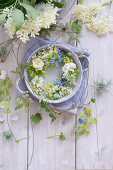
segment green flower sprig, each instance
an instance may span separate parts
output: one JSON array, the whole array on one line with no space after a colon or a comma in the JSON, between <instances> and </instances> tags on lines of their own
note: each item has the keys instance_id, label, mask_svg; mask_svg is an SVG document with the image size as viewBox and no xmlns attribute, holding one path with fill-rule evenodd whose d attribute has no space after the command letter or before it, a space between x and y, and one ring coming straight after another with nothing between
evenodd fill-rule
<instances>
[{"instance_id":1,"label":"green flower sprig","mask_svg":"<svg viewBox=\"0 0 113 170\"><path fill-rule=\"evenodd\" d=\"M10 93L10 89L12 85L12 81L10 80L8 76L4 79L6 80L0 80L0 102L2 102L2 104L4 107L4 113L10 113L9 104L7 103L11 100Z\"/></svg>"},{"instance_id":2,"label":"green flower sprig","mask_svg":"<svg viewBox=\"0 0 113 170\"><path fill-rule=\"evenodd\" d=\"M77 125L76 126L75 125L73 129L67 132L62 133L64 132L62 132L58 135L56 135L48 137L48 138L59 137L60 140L62 141L66 140L66 137L69 133L76 132L76 138L77 138L85 134L89 134L90 132L89 128L90 126L91 125L97 123L97 119L96 117L92 117L92 109L87 107L85 107L84 106L83 111L80 111L79 109L78 113L79 117Z\"/></svg>"}]
</instances>

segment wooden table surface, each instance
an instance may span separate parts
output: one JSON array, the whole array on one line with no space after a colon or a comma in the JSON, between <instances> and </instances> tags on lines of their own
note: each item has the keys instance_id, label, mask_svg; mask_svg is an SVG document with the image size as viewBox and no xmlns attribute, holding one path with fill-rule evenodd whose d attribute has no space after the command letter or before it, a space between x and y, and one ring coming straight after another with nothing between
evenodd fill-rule
<instances>
[{"instance_id":1,"label":"wooden table surface","mask_svg":"<svg viewBox=\"0 0 113 170\"><path fill-rule=\"evenodd\" d=\"M95 80L99 77L104 78L108 80L113 80L113 34L109 34L103 37L98 37L95 33L89 32L84 28L81 34L81 42L84 48L90 49L91 54L90 58L89 81L89 89L88 98L95 97L96 99L96 104L92 104L91 106L93 109L93 115L98 117L98 123L90 128L91 132L88 136L83 136L76 140L75 139L74 134L68 136L66 141L62 142L57 138L53 139L47 139L47 137L55 134L59 134L61 131L65 132L72 129L76 121L76 116L72 114L67 113L61 114L63 115L51 125L51 121L47 113L43 112L42 111L43 121L36 125L33 125L34 133L34 150L33 159L30 166L29 165L32 154L33 140L32 127L27 114L21 110L15 112L15 103L17 96L16 82L17 76L9 72L16 69L16 60L11 52L5 63L0 63L0 68L5 69L13 82L13 86L11 90L12 101L10 102L11 113L9 116L9 122L12 130L16 137L17 138L28 137L28 139L24 140L17 144L13 141L8 141L3 138L1 134L0 139L0 170L59 170L92 169L113 169L113 96L107 93L100 97L98 97L94 94L94 90L91 86ZM0 116L3 116L5 120L4 123L0 123L0 133L9 130L6 121L6 115L3 114L2 110L0 110ZM56 39L60 41L67 42L66 34L61 34L59 35L52 35L52 39ZM0 27L0 41L4 41L7 37L7 33L4 33L4 29ZM24 53L26 45L23 44L20 49L19 54L20 61L22 60ZM37 109L37 103L30 104L30 109L32 113L35 113ZM62 22L67 22L70 18L73 8L64 18ZM15 114L19 115L19 121L12 121L12 118ZM97 0L84 0L84 4L87 4L91 2L100 2ZM63 125L62 122L64 119L67 121L67 125ZM113 86L111 86L110 91L112 94L113 90ZM111 15L113 15L113 10L111 10ZM14 43L14 47L16 51L16 46Z\"/></svg>"}]
</instances>

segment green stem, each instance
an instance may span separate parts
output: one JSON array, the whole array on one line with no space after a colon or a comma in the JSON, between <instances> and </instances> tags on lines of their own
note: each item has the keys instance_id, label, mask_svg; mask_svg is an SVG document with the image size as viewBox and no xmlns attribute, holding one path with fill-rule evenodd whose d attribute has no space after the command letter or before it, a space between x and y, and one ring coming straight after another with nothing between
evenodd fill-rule
<instances>
[{"instance_id":1,"label":"green stem","mask_svg":"<svg viewBox=\"0 0 113 170\"><path fill-rule=\"evenodd\" d=\"M103 6L108 5L108 4L113 2L113 0L111 0L105 3L103 3Z\"/></svg>"},{"instance_id":2,"label":"green stem","mask_svg":"<svg viewBox=\"0 0 113 170\"><path fill-rule=\"evenodd\" d=\"M71 132L75 131L77 130L73 129L64 133L62 134L67 134ZM61 135L53 135L55 136L50 136L46 138L51 138L56 137Z\"/></svg>"}]
</instances>

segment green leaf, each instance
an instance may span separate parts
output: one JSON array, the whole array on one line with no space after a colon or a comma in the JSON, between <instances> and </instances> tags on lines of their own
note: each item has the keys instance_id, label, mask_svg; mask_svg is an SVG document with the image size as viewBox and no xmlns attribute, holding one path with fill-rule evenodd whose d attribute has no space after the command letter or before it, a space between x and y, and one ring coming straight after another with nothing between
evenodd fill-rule
<instances>
[{"instance_id":1,"label":"green leaf","mask_svg":"<svg viewBox=\"0 0 113 170\"><path fill-rule=\"evenodd\" d=\"M47 29L43 29L43 31L46 35L50 37L50 34L48 30Z\"/></svg>"},{"instance_id":2,"label":"green leaf","mask_svg":"<svg viewBox=\"0 0 113 170\"><path fill-rule=\"evenodd\" d=\"M40 113L36 113L36 114L31 116L30 119L31 117L32 122L37 123L39 123L42 119L42 117Z\"/></svg>"},{"instance_id":3,"label":"green leaf","mask_svg":"<svg viewBox=\"0 0 113 170\"><path fill-rule=\"evenodd\" d=\"M19 144L19 140L14 141L17 143L15 144Z\"/></svg>"},{"instance_id":4,"label":"green leaf","mask_svg":"<svg viewBox=\"0 0 113 170\"><path fill-rule=\"evenodd\" d=\"M47 101L43 101L43 99L40 104L42 108L47 108Z\"/></svg>"},{"instance_id":5,"label":"green leaf","mask_svg":"<svg viewBox=\"0 0 113 170\"><path fill-rule=\"evenodd\" d=\"M73 105L72 103L71 108L73 108L74 110L75 107L74 103Z\"/></svg>"},{"instance_id":6,"label":"green leaf","mask_svg":"<svg viewBox=\"0 0 113 170\"><path fill-rule=\"evenodd\" d=\"M66 139L66 137L63 132L61 132L59 138L61 141L67 140Z\"/></svg>"},{"instance_id":7,"label":"green leaf","mask_svg":"<svg viewBox=\"0 0 113 170\"><path fill-rule=\"evenodd\" d=\"M81 5L83 2L83 0L78 0L78 1Z\"/></svg>"},{"instance_id":8,"label":"green leaf","mask_svg":"<svg viewBox=\"0 0 113 170\"><path fill-rule=\"evenodd\" d=\"M20 104L16 106L15 109L16 110L20 109L20 107L21 109L23 105Z\"/></svg>"},{"instance_id":9,"label":"green leaf","mask_svg":"<svg viewBox=\"0 0 113 170\"><path fill-rule=\"evenodd\" d=\"M0 25L4 24L5 19L7 15L7 13L3 13L5 14L0 14Z\"/></svg>"},{"instance_id":10,"label":"green leaf","mask_svg":"<svg viewBox=\"0 0 113 170\"><path fill-rule=\"evenodd\" d=\"M7 132L3 132L3 136L8 140L12 138L12 134L8 131Z\"/></svg>"},{"instance_id":11,"label":"green leaf","mask_svg":"<svg viewBox=\"0 0 113 170\"><path fill-rule=\"evenodd\" d=\"M73 23L72 21L72 29L74 33L80 33L81 29L82 31L82 26L81 25L76 22L78 21L74 21Z\"/></svg>"},{"instance_id":12,"label":"green leaf","mask_svg":"<svg viewBox=\"0 0 113 170\"><path fill-rule=\"evenodd\" d=\"M52 120L52 124L56 119L56 116L54 114L50 113L49 116L50 116Z\"/></svg>"},{"instance_id":13,"label":"green leaf","mask_svg":"<svg viewBox=\"0 0 113 170\"><path fill-rule=\"evenodd\" d=\"M51 110L47 107L45 110L46 112L50 112Z\"/></svg>"},{"instance_id":14,"label":"green leaf","mask_svg":"<svg viewBox=\"0 0 113 170\"><path fill-rule=\"evenodd\" d=\"M31 3L34 8L35 6L36 0L31 0Z\"/></svg>"},{"instance_id":15,"label":"green leaf","mask_svg":"<svg viewBox=\"0 0 113 170\"><path fill-rule=\"evenodd\" d=\"M55 6L59 8L61 8L66 4L66 0L61 0L63 1L59 2L53 0L52 2L54 5Z\"/></svg>"},{"instance_id":16,"label":"green leaf","mask_svg":"<svg viewBox=\"0 0 113 170\"><path fill-rule=\"evenodd\" d=\"M28 4L20 3L20 5L24 7L27 11L28 12L30 13L33 19L36 19L38 15L38 13L36 9L29 5Z\"/></svg>"},{"instance_id":17,"label":"green leaf","mask_svg":"<svg viewBox=\"0 0 113 170\"><path fill-rule=\"evenodd\" d=\"M92 103L95 103L95 99L93 97L91 100Z\"/></svg>"},{"instance_id":18,"label":"green leaf","mask_svg":"<svg viewBox=\"0 0 113 170\"><path fill-rule=\"evenodd\" d=\"M13 12L12 13L12 19L15 25L17 30L21 28L20 27L24 24L24 15L22 11L18 9L15 8Z\"/></svg>"}]
</instances>

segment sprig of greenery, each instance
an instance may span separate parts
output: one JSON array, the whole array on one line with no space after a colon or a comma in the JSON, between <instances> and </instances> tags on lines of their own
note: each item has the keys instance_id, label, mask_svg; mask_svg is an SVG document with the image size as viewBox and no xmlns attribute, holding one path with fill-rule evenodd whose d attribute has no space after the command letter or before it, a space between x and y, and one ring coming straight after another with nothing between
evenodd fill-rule
<instances>
[{"instance_id":1,"label":"sprig of greenery","mask_svg":"<svg viewBox=\"0 0 113 170\"><path fill-rule=\"evenodd\" d=\"M66 140L66 135L71 132L76 132L76 138L77 138L85 134L89 134L90 133L89 126L93 124L97 123L97 119L96 117L92 117L92 109L87 107L84 107L82 112L81 110L78 111L79 117L77 125L71 130L67 132L63 133L62 131L59 135L56 135L48 137L49 138L51 138L59 136L59 139L62 141Z\"/></svg>"},{"instance_id":2,"label":"sprig of greenery","mask_svg":"<svg viewBox=\"0 0 113 170\"><path fill-rule=\"evenodd\" d=\"M47 101L41 100L40 104L38 108L38 109L42 110L40 109L45 109L46 112L49 113L49 117L51 118L52 124L56 119L57 117L53 114L51 108L50 110L50 106L49 108L48 105Z\"/></svg>"},{"instance_id":3,"label":"sprig of greenery","mask_svg":"<svg viewBox=\"0 0 113 170\"><path fill-rule=\"evenodd\" d=\"M0 102L3 102L4 108L4 113L10 113L9 104L7 103L11 100L10 93L10 89L12 85L12 81L10 80L8 76L4 79L6 80L0 80Z\"/></svg>"},{"instance_id":4,"label":"sprig of greenery","mask_svg":"<svg viewBox=\"0 0 113 170\"><path fill-rule=\"evenodd\" d=\"M5 131L3 132L3 136L4 136L6 140L10 140L12 137L12 135L10 131Z\"/></svg>"},{"instance_id":5,"label":"sprig of greenery","mask_svg":"<svg viewBox=\"0 0 113 170\"><path fill-rule=\"evenodd\" d=\"M111 84L111 81L110 80L108 81L100 79L101 80L96 80L98 81L94 82L93 88L94 87L99 95L100 95L105 92L109 92L110 93L108 89Z\"/></svg>"},{"instance_id":6,"label":"sprig of greenery","mask_svg":"<svg viewBox=\"0 0 113 170\"><path fill-rule=\"evenodd\" d=\"M30 119L33 121L31 122L38 123L42 120L42 117L40 113L36 113L35 115L31 115Z\"/></svg>"}]
</instances>

